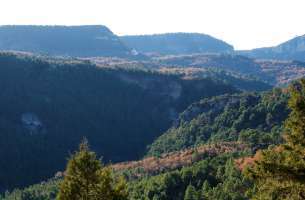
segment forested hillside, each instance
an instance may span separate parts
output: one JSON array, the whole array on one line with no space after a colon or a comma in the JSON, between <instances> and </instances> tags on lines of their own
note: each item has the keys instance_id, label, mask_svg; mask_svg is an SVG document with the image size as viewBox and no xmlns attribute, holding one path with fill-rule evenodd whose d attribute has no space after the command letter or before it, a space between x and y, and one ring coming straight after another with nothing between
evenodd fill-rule
<instances>
[{"instance_id":1,"label":"forested hillside","mask_svg":"<svg viewBox=\"0 0 305 200\"><path fill-rule=\"evenodd\" d=\"M305 111L304 107L305 103L305 79L301 79L300 81L294 83L289 86L290 98L288 102L288 105L291 111L285 122L285 131L283 131L284 141L281 145L271 146L267 149L257 151L255 156L251 159L255 161L247 164L244 170L244 175L253 182L254 187L248 189L249 197L254 200L265 199L297 200L304 199L305 192L304 187L304 175L305 163L304 154L305 146L304 137L305 127L304 125Z\"/></svg>"},{"instance_id":2,"label":"forested hillside","mask_svg":"<svg viewBox=\"0 0 305 200\"><path fill-rule=\"evenodd\" d=\"M60 194L59 200L71 200L71 195L88 196L95 194L97 199L106 192L109 197L121 190L123 199L180 200L205 200L292 199L302 199L305 195L303 187L304 169L304 114L305 80L295 80L305 76L305 63L301 61L277 59L300 59L303 52L303 36L268 50L268 59L255 59L261 56L247 57L233 51L233 47L208 35L180 33L142 36L126 36L119 38L104 26L0 26L0 49L13 51L0 51L0 200L53 200ZM79 143L89 139L91 151L86 141L80 145L79 151L75 152ZM69 157L66 171L64 165ZM85 181L85 186L78 182Z\"/></svg>"},{"instance_id":3,"label":"forested hillside","mask_svg":"<svg viewBox=\"0 0 305 200\"><path fill-rule=\"evenodd\" d=\"M267 74L272 77L273 80L270 81L270 84L274 84L280 86L286 85L290 83L294 80L301 78L305 76L305 62L288 60L263 60L259 59L254 61L260 65L263 72L263 73Z\"/></svg>"},{"instance_id":4,"label":"forested hillside","mask_svg":"<svg viewBox=\"0 0 305 200\"><path fill-rule=\"evenodd\" d=\"M91 141L92 147L99 155L103 155L106 162L110 160L114 162L119 161L139 158L144 154L146 146L170 127L177 115L193 102L202 98L227 93L232 93L238 91L232 87L219 81L215 81L208 78L196 80L185 80L173 75L166 75L151 71L112 69L98 67L86 61L57 59L29 56L17 54L0 53L0 87L1 91L0 104L1 109L0 118L0 158L0 182L1 190L13 187L26 185L40 181L54 175L58 170L62 170L67 156L75 149L81 139L85 136Z\"/></svg>"},{"instance_id":5,"label":"forested hillside","mask_svg":"<svg viewBox=\"0 0 305 200\"><path fill-rule=\"evenodd\" d=\"M191 55L185 55L165 56L153 58L158 62L169 66L173 66L196 67L212 67L241 73L242 74L246 74L256 76L262 75L260 66L251 59L247 57L243 56L234 55L228 54L195 54Z\"/></svg>"},{"instance_id":6,"label":"forested hillside","mask_svg":"<svg viewBox=\"0 0 305 200\"><path fill-rule=\"evenodd\" d=\"M204 99L199 102L193 104L186 109L179 117L174 126L156 140L150 147L149 155L159 155L163 153L174 151L210 142L231 141L240 141L250 143L254 149L265 148L272 144L276 144L281 142L281 138L280 134L282 123L288 115L289 111L287 108L287 94L279 89L275 89L274 91L261 94L253 93L245 93L234 95L226 95Z\"/></svg>"},{"instance_id":7,"label":"forested hillside","mask_svg":"<svg viewBox=\"0 0 305 200\"><path fill-rule=\"evenodd\" d=\"M259 149L266 148L270 145L282 143L281 135L282 123L286 118L289 112L287 104L288 93L284 90L276 89L272 91L260 94L256 93L246 93L231 95L223 95L204 99L188 107L179 117L174 126L152 144L149 154L157 157L149 157L137 162L126 162L112 165L117 174L124 175L128 181L129 199L140 199L145 197L161 199L182 199L192 190L197 197L205 195L207 199L246 199L245 190L252 186L251 181L245 179L238 168L238 158L250 155ZM16 190L5 199L20 198L20 195L32 195L33 200L43 197L47 199L53 199L58 190L58 183L61 179L52 179L47 183L36 185L22 191Z\"/></svg>"},{"instance_id":8,"label":"forested hillside","mask_svg":"<svg viewBox=\"0 0 305 200\"><path fill-rule=\"evenodd\" d=\"M141 167L137 168L123 169L114 172L114 176L118 177L122 175L126 177L128 181L127 187L128 191L128 199L136 200L141 199L179 199L183 200L186 195L194 195L193 199L197 200L206 198L211 200L231 198L246 199L244 192L252 183L243 180L242 174L235 166L234 159L248 154L244 145L234 145L224 144L211 147L204 147L200 149L206 148L205 152L200 152L201 154L194 153L190 154L188 158L181 154L184 159L189 159L187 163L176 168L168 169L161 171L154 171L155 174L151 173L144 176L137 176L143 171ZM34 185L23 190L15 190L11 193L7 193L3 198L5 200L22 200L26 199L37 200L54 200L57 195L64 177L56 177L43 183ZM188 194L191 186L192 188L192 194ZM173 158L172 162L177 161ZM173 153L169 158L175 155ZM170 165L170 162L165 163ZM164 165L161 164L160 168ZM239 192L236 191L238 188Z\"/></svg>"},{"instance_id":9,"label":"forested hillside","mask_svg":"<svg viewBox=\"0 0 305 200\"><path fill-rule=\"evenodd\" d=\"M145 69L156 70L162 73L179 75L184 79L193 79L210 78L223 81L241 90L250 91L264 91L272 88L272 85L277 84L276 78L274 77L274 73L269 69L273 67L274 72L278 67L274 65L268 65L265 70L253 60L245 57L216 54L201 54L199 55L171 56L153 57L143 60L133 60L121 58L97 57L93 58L89 58L90 61L100 66L104 67L130 69ZM304 74L300 70L305 69L300 64L298 67L298 71L292 71L291 75L286 79L286 83ZM282 78L279 77L280 80L285 79L287 70L291 69L289 63L281 68L277 74L280 73Z\"/></svg>"},{"instance_id":10,"label":"forested hillside","mask_svg":"<svg viewBox=\"0 0 305 200\"><path fill-rule=\"evenodd\" d=\"M220 80L228 84L233 86L238 89L244 91L264 91L272 89L272 85L265 82L257 78L253 77L250 75L245 75L227 70L223 70L218 68L207 68L185 67L161 67L162 68L158 69L161 73L170 74L175 74L180 76L184 79L195 79L208 78L208 77L216 80Z\"/></svg>"},{"instance_id":11,"label":"forested hillside","mask_svg":"<svg viewBox=\"0 0 305 200\"><path fill-rule=\"evenodd\" d=\"M152 57L153 61L164 67L169 68L184 68L189 71L193 68L198 69L209 69L220 70L224 71L228 73L235 73L249 77L245 79L254 79L262 81L271 85L280 86L287 85L292 81L301 78L305 76L305 63L300 61L287 60L265 59L255 59L244 56L229 54L193 54L191 55L180 55L166 56Z\"/></svg>"}]
</instances>

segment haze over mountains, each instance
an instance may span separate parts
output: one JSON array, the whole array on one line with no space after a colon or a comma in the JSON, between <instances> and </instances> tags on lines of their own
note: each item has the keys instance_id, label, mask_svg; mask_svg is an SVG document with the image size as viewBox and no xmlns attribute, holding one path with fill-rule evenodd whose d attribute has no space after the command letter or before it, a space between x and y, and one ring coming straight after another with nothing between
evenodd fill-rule
<instances>
[{"instance_id":1,"label":"haze over mountains","mask_svg":"<svg viewBox=\"0 0 305 200\"><path fill-rule=\"evenodd\" d=\"M117 36L106 27L98 25L96 26L91 25L89 26L0 26L0 50L20 51L43 55L56 56L81 57L90 57L90 61L102 63L105 65L122 65L141 66L145 68L158 67L162 65L182 68L186 66L198 68L212 68L219 69L257 78L272 85L281 85L289 83L293 79L301 77L305 74L304 68L305 63L299 61L304 61L304 36L298 37L284 43L276 47L250 50L251 51L235 51L232 45L208 35L193 33L176 33L134 36ZM121 58L114 61L114 57Z\"/></svg>"},{"instance_id":2,"label":"haze over mountains","mask_svg":"<svg viewBox=\"0 0 305 200\"><path fill-rule=\"evenodd\" d=\"M202 53L235 53L259 59L284 59L305 61L305 36L299 36L274 47L269 47L256 49L245 51L235 51L233 46L225 42L208 35L195 33L175 33L148 35L123 36L119 37L110 31L107 27L99 25L92 25L88 26L0 26L0 50L7 50L22 51L52 55L62 56L85 57L103 56L128 57L139 53L157 55L172 55Z\"/></svg>"}]
</instances>

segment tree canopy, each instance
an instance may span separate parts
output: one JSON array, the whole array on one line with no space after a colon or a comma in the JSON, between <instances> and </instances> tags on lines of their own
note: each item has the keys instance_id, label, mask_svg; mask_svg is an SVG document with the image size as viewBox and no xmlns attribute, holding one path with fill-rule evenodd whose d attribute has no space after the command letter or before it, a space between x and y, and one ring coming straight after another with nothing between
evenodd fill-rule
<instances>
[{"instance_id":1,"label":"tree canopy","mask_svg":"<svg viewBox=\"0 0 305 200\"><path fill-rule=\"evenodd\" d=\"M126 185L123 179L118 179L114 178L111 169L102 165L101 161L97 159L95 152L90 151L87 140L85 140L80 144L79 151L72 155L67 165L67 168L65 173L65 177L63 181L60 185L60 189L57 196L57 200L122 200L127 199Z\"/></svg>"},{"instance_id":2,"label":"tree canopy","mask_svg":"<svg viewBox=\"0 0 305 200\"><path fill-rule=\"evenodd\" d=\"M285 133L284 135L285 143L269 149L258 152L258 159L253 167L247 169L246 174L253 179L256 185L253 191L253 199L268 200L285 199L293 199L297 200L301 199L305 199L305 79L303 79L291 85L289 89L291 96L289 102L289 106L292 111L285 123Z\"/></svg>"}]
</instances>

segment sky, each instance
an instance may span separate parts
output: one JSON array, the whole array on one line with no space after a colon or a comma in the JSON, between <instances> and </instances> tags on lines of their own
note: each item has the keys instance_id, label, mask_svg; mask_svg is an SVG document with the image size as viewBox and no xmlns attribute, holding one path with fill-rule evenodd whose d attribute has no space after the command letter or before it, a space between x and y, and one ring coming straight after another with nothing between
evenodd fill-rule
<instances>
[{"instance_id":1,"label":"sky","mask_svg":"<svg viewBox=\"0 0 305 200\"><path fill-rule=\"evenodd\" d=\"M2 0L0 10L0 25L92 25L105 25L118 35L132 35L175 32L195 32L208 34L231 44L237 49L249 49L269 46L273 46L297 36L305 34L305 0Z\"/></svg>"}]
</instances>

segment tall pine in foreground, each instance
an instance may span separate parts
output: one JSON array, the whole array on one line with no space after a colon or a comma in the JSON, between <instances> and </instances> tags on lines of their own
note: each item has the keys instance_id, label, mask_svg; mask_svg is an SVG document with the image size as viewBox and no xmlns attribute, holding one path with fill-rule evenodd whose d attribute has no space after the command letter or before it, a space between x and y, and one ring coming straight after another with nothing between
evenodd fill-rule
<instances>
[{"instance_id":1,"label":"tall pine in foreground","mask_svg":"<svg viewBox=\"0 0 305 200\"><path fill-rule=\"evenodd\" d=\"M110 168L104 167L103 166L100 160L97 159L96 154L89 149L87 140L85 140L80 144L79 151L72 156L68 162L67 168L65 173L65 177L63 181L60 186L60 190L56 200L123 200L127 199L126 186L124 180L120 179L115 179Z\"/></svg>"},{"instance_id":2,"label":"tall pine in foreground","mask_svg":"<svg viewBox=\"0 0 305 200\"><path fill-rule=\"evenodd\" d=\"M186 188L184 199L185 200L198 200L198 194L194 186L190 185Z\"/></svg>"},{"instance_id":3,"label":"tall pine in foreground","mask_svg":"<svg viewBox=\"0 0 305 200\"><path fill-rule=\"evenodd\" d=\"M284 200L298 200L305 199L305 79L303 79L298 82L291 85L289 89L291 96L289 101L289 105L291 112L285 123L285 133L284 135L285 143L283 144L258 153L258 159L254 165L246 170L246 174L253 179L256 185L253 192L253 199L258 200L275 200L279 199Z\"/></svg>"}]
</instances>

